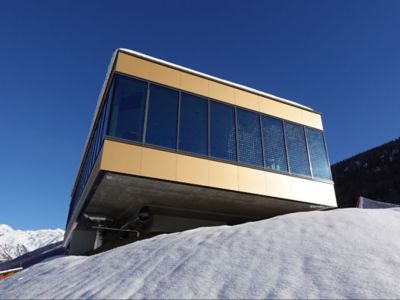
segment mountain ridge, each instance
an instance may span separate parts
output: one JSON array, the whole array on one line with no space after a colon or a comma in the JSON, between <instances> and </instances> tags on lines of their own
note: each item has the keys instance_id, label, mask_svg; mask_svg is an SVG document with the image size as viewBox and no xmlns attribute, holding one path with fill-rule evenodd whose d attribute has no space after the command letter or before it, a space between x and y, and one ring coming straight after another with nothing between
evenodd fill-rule
<instances>
[{"instance_id":1,"label":"mountain ridge","mask_svg":"<svg viewBox=\"0 0 400 300\"><path fill-rule=\"evenodd\" d=\"M28 230L21 230L15 229L10 226L6 224L0 224L0 262L8 261L32 251L45 246L51 244L58 242L62 240L64 235L64 230L58 228L56 229Z\"/></svg>"}]
</instances>

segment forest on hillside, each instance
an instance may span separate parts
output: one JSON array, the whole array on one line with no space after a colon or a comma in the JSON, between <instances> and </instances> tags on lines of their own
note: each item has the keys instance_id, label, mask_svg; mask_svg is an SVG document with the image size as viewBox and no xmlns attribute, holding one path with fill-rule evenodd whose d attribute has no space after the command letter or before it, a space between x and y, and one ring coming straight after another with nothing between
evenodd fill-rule
<instances>
[{"instance_id":1,"label":"forest on hillside","mask_svg":"<svg viewBox=\"0 0 400 300\"><path fill-rule=\"evenodd\" d=\"M400 204L400 137L394 140L372 149L368 150L331 166L338 205L338 207L354 207L359 196L363 196L372 199L389 203Z\"/></svg>"}]
</instances>

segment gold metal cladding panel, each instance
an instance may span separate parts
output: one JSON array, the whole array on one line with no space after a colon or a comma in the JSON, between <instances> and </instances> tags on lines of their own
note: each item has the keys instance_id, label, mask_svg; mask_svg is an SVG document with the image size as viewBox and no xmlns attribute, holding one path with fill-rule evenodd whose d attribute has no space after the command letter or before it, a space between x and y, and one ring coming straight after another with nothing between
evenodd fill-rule
<instances>
[{"instance_id":1,"label":"gold metal cladding panel","mask_svg":"<svg viewBox=\"0 0 400 300\"><path fill-rule=\"evenodd\" d=\"M130 174L140 174L141 166L141 157L142 147L132 146L132 145L105 140L103 146L103 152L101 164L101 169L106 170Z\"/></svg>"},{"instance_id":2,"label":"gold metal cladding panel","mask_svg":"<svg viewBox=\"0 0 400 300\"><path fill-rule=\"evenodd\" d=\"M115 69L120 72L127 74L129 74L142 78L149 80L150 80L150 62L147 61L136 57L121 53L118 53Z\"/></svg>"},{"instance_id":3,"label":"gold metal cladding panel","mask_svg":"<svg viewBox=\"0 0 400 300\"><path fill-rule=\"evenodd\" d=\"M199 185L208 186L209 184L209 173L208 160L177 154L177 181L195 184Z\"/></svg>"},{"instance_id":4,"label":"gold metal cladding panel","mask_svg":"<svg viewBox=\"0 0 400 300\"><path fill-rule=\"evenodd\" d=\"M266 186L266 173L267 172L263 171L244 167L238 166L239 184L239 191L257 194L263 195L267 195Z\"/></svg>"},{"instance_id":5,"label":"gold metal cladding panel","mask_svg":"<svg viewBox=\"0 0 400 300\"><path fill-rule=\"evenodd\" d=\"M115 172L167 180L244 192L324 205L337 206L333 184L326 183L244 167L221 162L153 149L109 140L105 140L101 156L101 169Z\"/></svg>"},{"instance_id":6,"label":"gold metal cladding panel","mask_svg":"<svg viewBox=\"0 0 400 300\"><path fill-rule=\"evenodd\" d=\"M313 127L318 129L323 130L323 127L321 115L317 114L307 111L303 110L305 111L302 111L302 116L303 120L302 122L303 124L307 124L308 126Z\"/></svg>"},{"instance_id":7,"label":"gold metal cladding panel","mask_svg":"<svg viewBox=\"0 0 400 300\"><path fill-rule=\"evenodd\" d=\"M208 95L210 98L218 100L235 105L235 101L234 88L233 88L229 86L218 83L213 81L209 81L209 95Z\"/></svg>"},{"instance_id":8,"label":"gold metal cladding panel","mask_svg":"<svg viewBox=\"0 0 400 300\"><path fill-rule=\"evenodd\" d=\"M168 86L175 87L179 87L180 85L180 74L181 73L176 70L169 68L167 68L161 65L152 63L150 66L150 77L152 81L158 82Z\"/></svg>"},{"instance_id":9,"label":"gold metal cladding panel","mask_svg":"<svg viewBox=\"0 0 400 300\"><path fill-rule=\"evenodd\" d=\"M239 187L238 178L238 167L235 165L212 161L208 161L209 169L209 186L213 187L238 191L238 185Z\"/></svg>"},{"instance_id":10,"label":"gold metal cladding panel","mask_svg":"<svg viewBox=\"0 0 400 300\"><path fill-rule=\"evenodd\" d=\"M267 194L271 196L290 199L298 201L307 202L324 205L337 207L334 188L333 184L309 180L270 172L266 172L266 186Z\"/></svg>"},{"instance_id":11,"label":"gold metal cladding panel","mask_svg":"<svg viewBox=\"0 0 400 300\"><path fill-rule=\"evenodd\" d=\"M260 111L259 105L259 101L261 97L257 95L244 91L237 89L235 91L235 99L236 105L243 107L245 107L256 111Z\"/></svg>"},{"instance_id":12,"label":"gold metal cladding panel","mask_svg":"<svg viewBox=\"0 0 400 300\"><path fill-rule=\"evenodd\" d=\"M227 85L166 66L145 60L134 56L119 52L115 68L116 71L162 84L178 89L190 92L221 101L267 114L322 130L322 123L320 115L300 108L258 95Z\"/></svg>"},{"instance_id":13,"label":"gold metal cladding panel","mask_svg":"<svg viewBox=\"0 0 400 300\"><path fill-rule=\"evenodd\" d=\"M186 73L182 72L180 74L180 83L179 88L186 91L201 95L207 96L209 93L209 83L206 79Z\"/></svg>"},{"instance_id":14,"label":"gold metal cladding panel","mask_svg":"<svg viewBox=\"0 0 400 300\"><path fill-rule=\"evenodd\" d=\"M142 155L141 168L140 175L147 177L152 177L167 180L176 180L177 162L177 154L158 150L146 148L142 148Z\"/></svg>"}]
</instances>

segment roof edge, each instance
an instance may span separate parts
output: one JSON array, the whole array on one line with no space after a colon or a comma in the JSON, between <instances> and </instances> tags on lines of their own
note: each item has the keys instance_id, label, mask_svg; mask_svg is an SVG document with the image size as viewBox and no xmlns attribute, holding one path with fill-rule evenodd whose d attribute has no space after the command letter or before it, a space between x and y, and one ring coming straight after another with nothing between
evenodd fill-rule
<instances>
[{"instance_id":1,"label":"roof edge","mask_svg":"<svg viewBox=\"0 0 400 300\"><path fill-rule=\"evenodd\" d=\"M180 70L195 75L205 78L234 87L239 88L239 89L253 93L270 98L277 101L294 106L310 111L315 113L320 114L320 113L307 106L298 103L292 100L290 100L277 96L240 84L236 83L226 80L210 75L179 65L160 59L132 50L125 48L119 48L115 51L121 52L145 59L154 62Z\"/></svg>"}]
</instances>

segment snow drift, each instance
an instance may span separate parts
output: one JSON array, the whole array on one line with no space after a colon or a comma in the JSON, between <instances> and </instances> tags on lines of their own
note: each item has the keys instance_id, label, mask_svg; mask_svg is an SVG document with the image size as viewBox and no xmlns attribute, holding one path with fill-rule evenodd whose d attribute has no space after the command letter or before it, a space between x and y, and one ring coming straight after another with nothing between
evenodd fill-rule
<instances>
[{"instance_id":1,"label":"snow drift","mask_svg":"<svg viewBox=\"0 0 400 300\"><path fill-rule=\"evenodd\" d=\"M234 226L202 228L175 234L163 235L118 248L90 257L73 256L57 258L36 265L0 282L0 298L6 299L13 298L398 298L400 294L400 239L400 208L374 210L346 209L323 212L311 212L290 214L267 220Z\"/></svg>"}]
</instances>

